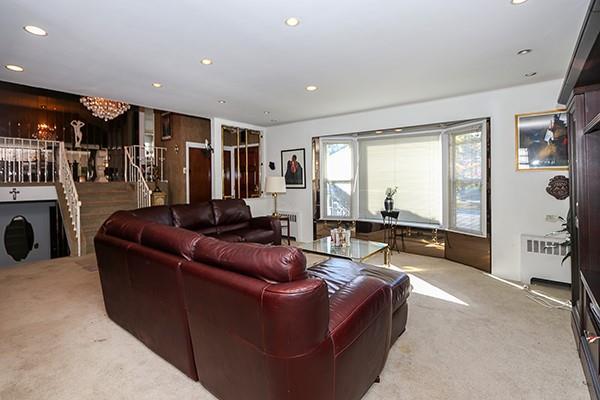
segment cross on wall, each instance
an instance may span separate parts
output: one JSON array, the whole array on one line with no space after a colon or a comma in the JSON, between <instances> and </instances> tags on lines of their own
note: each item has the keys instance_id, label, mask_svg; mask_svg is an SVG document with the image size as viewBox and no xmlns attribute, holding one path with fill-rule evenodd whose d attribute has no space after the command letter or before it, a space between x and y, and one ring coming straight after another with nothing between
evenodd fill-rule
<instances>
[{"instance_id":1,"label":"cross on wall","mask_svg":"<svg viewBox=\"0 0 600 400\"><path fill-rule=\"evenodd\" d=\"M20 190L19 192L16 188L12 188L12 190L8 192L10 193L8 194L12 194L13 200L16 201L17 199L17 195L20 194Z\"/></svg>"}]
</instances>

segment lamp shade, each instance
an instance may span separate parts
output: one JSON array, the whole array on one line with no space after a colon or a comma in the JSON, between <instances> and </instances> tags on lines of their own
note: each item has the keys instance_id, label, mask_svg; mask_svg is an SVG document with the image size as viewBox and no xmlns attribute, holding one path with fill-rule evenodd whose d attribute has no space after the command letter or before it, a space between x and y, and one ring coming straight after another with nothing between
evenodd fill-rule
<instances>
[{"instance_id":1,"label":"lamp shade","mask_svg":"<svg viewBox=\"0 0 600 400\"><path fill-rule=\"evenodd\" d=\"M286 189L285 178L281 176L267 176L266 179L265 192L270 193L285 193Z\"/></svg>"}]
</instances>

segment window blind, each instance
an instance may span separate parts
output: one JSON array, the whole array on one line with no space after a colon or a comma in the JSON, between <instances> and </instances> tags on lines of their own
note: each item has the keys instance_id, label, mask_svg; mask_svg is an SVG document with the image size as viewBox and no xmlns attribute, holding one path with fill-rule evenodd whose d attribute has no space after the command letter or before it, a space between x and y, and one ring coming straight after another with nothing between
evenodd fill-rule
<instances>
[{"instance_id":1,"label":"window blind","mask_svg":"<svg viewBox=\"0 0 600 400\"><path fill-rule=\"evenodd\" d=\"M387 188L398 188L394 200L394 208L399 210L399 221L408 223L441 224L442 218L442 187L443 183L441 131L416 135L400 135L389 137L359 139L359 182L358 186L359 196L359 219L381 219L380 211L384 209L385 192Z\"/></svg>"}]
</instances>

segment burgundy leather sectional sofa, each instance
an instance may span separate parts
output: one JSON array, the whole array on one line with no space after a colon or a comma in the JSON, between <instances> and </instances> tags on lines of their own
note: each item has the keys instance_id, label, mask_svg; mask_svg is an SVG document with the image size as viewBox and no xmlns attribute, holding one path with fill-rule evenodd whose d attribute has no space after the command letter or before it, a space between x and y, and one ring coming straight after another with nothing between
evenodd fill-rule
<instances>
[{"instance_id":1,"label":"burgundy leather sectional sofa","mask_svg":"<svg viewBox=\"0 0 600 400\"><path fill-rule=\"evenodd\" d=\"M95 238L96 253L107 315L115 322L130 332L156 353L223 400L359 400L378 377L385 363L390 346L406 328L409 278L400 272L339 259L331 259L307 270L304 254L296 248L240 242L239 237L248 242L255 238L265 242L279 242L280 235L277 222L267 217L234 222L234 213L220 212L230 207L240 208L243 203L211 202L214 216L199 215L199 205L158 207L114 213L103 225ZM225 229L211 221L230 221L229 227ZM251 232L251 229L279 231L267 236L267 232Z\"/></svg>"}]
</instances>

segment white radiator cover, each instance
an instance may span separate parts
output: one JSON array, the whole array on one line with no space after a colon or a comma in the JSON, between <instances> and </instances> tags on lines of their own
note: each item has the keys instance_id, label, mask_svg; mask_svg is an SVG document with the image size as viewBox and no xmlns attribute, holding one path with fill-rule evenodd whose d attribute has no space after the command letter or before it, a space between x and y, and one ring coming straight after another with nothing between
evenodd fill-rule
<instances>
[{"instance_id":1,"label":"white radiator cover","mask_svg":"<svg viewBox=\"0 0 600 400\"><path fill-rule=\"evenodd\" d=\"M300 217L300 213L293 211L281 210L277 210L280 215L289 217L290 223L290 236L297 239L302 236L300 236L299 227ZM282 225L282 238L287 236L286 228Z\"/></svg>"},{"instance_id":2,"label":"white radiator cover","mask_svg":"<svg viewBox=\"0 0 600 400\"><path fill-rule=\"evenodd\" d=\"M566 246L559 245L567 239L565 237L557 236L552 237L523 234L521 238L520 265L521 263L521 281L526 284L530 284L532 278L535 278L564 283L571 284L571 265L569 258L561 265L561 261L569 250Z\"/></svg>"}]
</instances>

